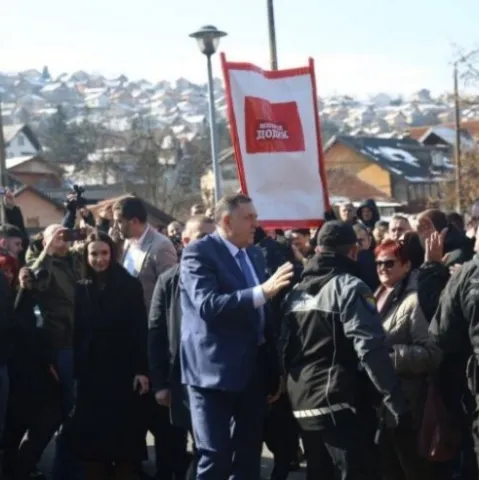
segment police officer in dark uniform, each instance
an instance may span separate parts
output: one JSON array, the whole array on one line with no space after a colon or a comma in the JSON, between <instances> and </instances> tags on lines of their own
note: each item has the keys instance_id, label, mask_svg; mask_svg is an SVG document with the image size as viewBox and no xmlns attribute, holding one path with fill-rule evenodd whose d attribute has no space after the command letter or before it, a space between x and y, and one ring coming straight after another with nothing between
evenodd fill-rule
<instances>
[{"instance_id":1,"label":"police officer in dark uniform","mask_svg":"<svg viewBox=\"0 0 479 480\"><path fill-rule=\"evenodd\" d=\"M479 255L476 255L473 259L462 266L460 270L452 276L443 292L438 309L431 322L429 332L433 339L442 350L444 354L438 377L439 384L444 402L449 411L464 421L464 432L466 447L465 452L467 457L467 440L470 435L469 426L472 418L472 432L475 445L476 458L469 459L462 467L463 473L461 478L475 480L479 477L477 467L479 460L479 307Z\"/></svg>"},{"instance_id":2,"label":"police officer in dark uniform","mask_svg":"<svg viewBox=\"0 0 479 480\"><path fill-rule=\"evenodd\" d=\"M303 272L300 282L286 298L284 308L283 362L287 378L287 389L295 416L300 427L308 464L307 479L372 479L371 474L365 475L365 437L363 424L360 411L363 391L360 386L363 381L374 385L376 394L396 419L399 427L410 423L410 415L385 342L385 335L372 292L358 276L356 258L358 251L356 235L351 225L336 220L324 224L318 235L319 254L310 259Z\"/></svg>"}]
</instances>

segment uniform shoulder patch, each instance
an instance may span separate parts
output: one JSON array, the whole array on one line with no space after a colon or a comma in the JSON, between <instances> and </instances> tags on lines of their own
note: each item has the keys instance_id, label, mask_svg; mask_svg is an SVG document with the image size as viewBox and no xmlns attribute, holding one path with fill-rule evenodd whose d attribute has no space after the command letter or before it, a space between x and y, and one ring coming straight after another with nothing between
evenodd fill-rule
<instances>
[{"instance_id":1,"label":"uniform shoulder patch","mask_svg":"<svg viewBox=\"0 0 479 480\"><path fill-rule=\"evenodd\" d=\"M361 293L360 296L361 300L366 308L370 311L373 312L377 312L377 303L375 298L372 293Z\"/></svg>"}]
</instances>

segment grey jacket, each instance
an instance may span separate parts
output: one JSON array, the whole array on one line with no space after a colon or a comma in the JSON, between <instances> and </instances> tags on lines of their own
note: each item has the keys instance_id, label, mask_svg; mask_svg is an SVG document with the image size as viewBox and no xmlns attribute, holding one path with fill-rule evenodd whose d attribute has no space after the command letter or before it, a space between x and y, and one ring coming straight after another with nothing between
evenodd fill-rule
<instances>
[{"instance_id":1,"label":"grey jacket","mask_svg":"<svg viewBox=\"0 0 479 480\"><path fill-rule=\"evenodd\" d=\"M428 376L436 370L441 360L441 351L432 341L428 333L429 325L419 305L417 290L417 273L415 271L395 288L381 308L380 313L383 321L383 325L386 335L386 342L390 350L390 355L394 366L401 379L402 387L412 409L416 423L422 418L423 404L426 393ZM381 293L382 287L375 294Z\"/></svg>"},{"instance_id":2,"label":"grey jacket","mask_svg":"<svg viewBox=\"0 0 479 480\"><path fill-rule=\"evenodd\" d=\"M142 254L135 256L135 269L138 273L138 278L142 284L146 308L149 311L154 288L159 275L174 265L178 262L177 253L171 241L164 235L156 231L153 227L149 226L148 230L139 248ZM126 240L123 248L122 263L123 263L131 245L130 241Z\"/></svg>"}]
</instances>

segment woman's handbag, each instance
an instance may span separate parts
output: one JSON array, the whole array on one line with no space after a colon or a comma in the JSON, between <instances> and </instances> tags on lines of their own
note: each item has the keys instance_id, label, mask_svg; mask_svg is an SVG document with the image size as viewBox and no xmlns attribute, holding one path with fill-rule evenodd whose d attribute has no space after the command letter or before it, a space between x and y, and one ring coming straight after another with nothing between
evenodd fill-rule
<instances>
[{"instance_id":1,"label":"woman's handbag","mask_svg":"<svg viewBox=\"0 0 479 480\"><path fill-rule=\"evenodd\" d=\"M454 415L448 411L443 401L439 390L434 381L430 378L423 416L418 438L418 446L419 454L432 462L444 462L453 459L459 450L462 439L462 422Z\"/></svg>"}]
</instances>

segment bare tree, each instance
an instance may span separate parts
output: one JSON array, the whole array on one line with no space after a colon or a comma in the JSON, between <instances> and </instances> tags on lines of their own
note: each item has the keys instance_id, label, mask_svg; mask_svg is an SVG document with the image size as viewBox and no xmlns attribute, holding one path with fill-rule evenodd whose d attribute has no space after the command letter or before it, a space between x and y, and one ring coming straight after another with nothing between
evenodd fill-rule
<instances>
[{"instance_id":1,"label":"bare tree","mask_svg":"<svg viewBox=\"0 0 479 480\"><path fill-rule=\"evenodd\" d=\"M149 202L170 214L177 216L188 210L191 204L197 202L201 197L199 184L205 161L205 155L200 146L196 144L179 140L175 135L171 127L155 128L139 116L132 123L127 142L127 154L131 160L129 164L124 166L129 181L137 185L143 197Z\"/></svg>"}]
</instances>

